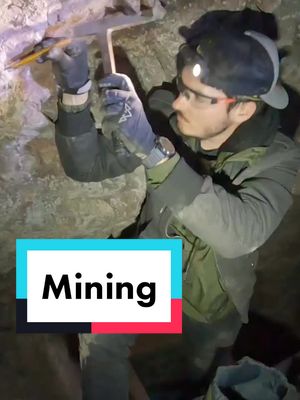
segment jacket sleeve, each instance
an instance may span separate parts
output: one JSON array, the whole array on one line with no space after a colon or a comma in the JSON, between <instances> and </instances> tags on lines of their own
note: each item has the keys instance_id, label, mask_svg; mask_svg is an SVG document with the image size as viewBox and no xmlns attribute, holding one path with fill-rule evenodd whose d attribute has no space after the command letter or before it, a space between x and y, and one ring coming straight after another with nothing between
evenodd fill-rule
<instances>
[{"instance_id":1,"label":"jacket sleeve","mask_svg":"<svg viewBox=\"0 0 300 400\"><path fill-rule=\"evenodd\" d=\"M236 194L229 193L224 187L214 183L210 176L201 176L188 166L185 161L181 158L167 178L157 187L152 192L162 206L166 205L172 211L174 216L182 223L195 235L199 237L212 247L221 255L226 258L235 258L253 252L266 241L279 224L292 202L292 197L291 193L300 161L298 149L294 156L277 166L264 171L254 177L243 182Z\"/></svg>"},{"instance_id":2,"label":"jacket sleeve","mask_svg":"<svg viewBox=\"0 0 300 400\"><path fill-rule=\"evenodd\" d=\"M83 110L75 113L65 111L59 103L58 108L58 117L56 124L55 140L62 165L67 176L75 180L84 182L101 181L107 178L112 178L127 173L131 172L141 164L140 160L135 156L128 153L125 148L118 147L117 152L112 141L107 138L96 130L89 105Z\"/></svg>"}]
</instances>

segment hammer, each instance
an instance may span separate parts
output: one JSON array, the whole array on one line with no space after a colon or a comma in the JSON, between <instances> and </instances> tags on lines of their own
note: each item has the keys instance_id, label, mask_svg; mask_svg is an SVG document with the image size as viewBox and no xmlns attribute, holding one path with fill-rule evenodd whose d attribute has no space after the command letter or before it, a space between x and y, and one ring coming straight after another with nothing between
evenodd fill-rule
<instances>
[{"instance_id":1,"label":"hammer","mask_svg":"<svg viewBox=\"0 0 300 400\"><path fill-rule=\"evenodd\" d=\"M155 5L150 15L145 13L140 15L126 15L118 13L107 16L100 20L81 24L74 27L71 37L61 39L57 38L57 41L49 47L38 50L34 50L21 56L16 57L9 62L5 67L5 69L13 69L21 67L30 63L36 60L50 51L55 47L65 48L72 42L73 39L92 35L97 37L99 42L103 65L104 75L116 72L115 60L113 51L112 40L112 32L118 30L128 27L139 25L161 19L165 14L165 10L161 6L158 10Z\"/></svg>"},{"instance_id":2,"label":"hammer","mask_svg":"<svg viewBox=\"0 0 300 400\"><path fill-rule=\"evenodd\" d=\"M132 15L116 14L105 17L99 21L86 23L73 27L73 33L74 37L81 37L85 36L96 35L100 46L103 66L103 71L105 75L111 74L116 72L116 67L112 42L112 34L114 31L129 27L140 25L160 19L165 15L164 9L160 8L157 12L157 8L154 7L150 15L143 14L139 15ZM117 132L112 132L111 137L114 145L115 153L124 153L124 147L121 139Z\"/></svg>"},{"instance_id":3,"label":"hammer","mask_svg":"<svg viewBox=\"0 0 300 400\"><path fill-rule=\"evenodd\" d=\"M163 18L165 13L160 10L159 12L155 13L153 8L152 15L143 14L139 15L134 15L114 14L107 16L100 20L95 22L87 22L74 27L73 30L74 37L78 37L94 35L97 37L99 44L102 58L104 74L116 73L116 68L114 55L112 41L112 32L125 28L139 25L154 21Z\"/></svg>"},{"instance_id":4,"label":"hammer","mask_svg":"<svg viewBox=\"0 0 300 400\"><path fill-rule=\"evenodd\" d=\"M164 17L165 11L160 4L159 0L155 0L154 5L152 9L140 14L128 15L117 13L105 16L101 20L83 23L73 27L71 35L63 39L59 38L49 47L38 50L33 49L31 52L13 59L5 68L6 69L18 68L28 64L36 60L56 47L62 48L66 47L71 43L73 39L88 36L96 36L98 40L102 57L103 69L105 75L111 74L116 72L116 67L112 42L112 33L114 31L155 21ZM112 135L115 151L123 153L125 151L121 140L117 132L113 132Z\"/></svg>"}]
</instances>

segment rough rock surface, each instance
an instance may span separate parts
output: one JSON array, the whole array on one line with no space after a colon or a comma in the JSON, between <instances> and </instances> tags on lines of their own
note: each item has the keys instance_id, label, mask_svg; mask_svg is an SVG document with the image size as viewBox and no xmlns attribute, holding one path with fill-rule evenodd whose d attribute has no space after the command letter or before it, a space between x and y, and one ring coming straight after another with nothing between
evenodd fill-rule
<instances>
[{"instance_id":1,"label":"rough rock surface","mask_svg":"<svg viewBox=\"0 0 300 400\"><path fill-rule=\"evenodd\" d=\"M103 16L105 7L125 6L135 12L139 12L141 3L137 0L2 0L0 31L0 213L1 220L0 241L0 329L1 333L0 390L6 400L25 399L78 399L78 380L76 369L66 354L60 337L53 335L14 335L14 275L15 237L104 237L117 234L135 219L144 196L145 188L144 174L141 168L131 174L99 183L84 184L75 182L65 177L59 162L53 138L53 124L42 115L41 109L54 119L56 112L55 88L49 64L40 65L34 64L19 71L2 71L8 60L41 39L45 31L57 33L64 29L64 22L69 26L80 21L92 20ZM282 63L284 81L292 87L297 97L300 92L300 15L299 0L189 0L167 0L167 16L161 21L119 32L113 35L114 43L124 50L145 92L152 87L172 78L175 71L174 56L182 39L178 33L179 26L189 25L208 10L223 9L239 10L247 6L275 12L278 19L280 30L279 46L288 47L290 51ZM259 278L253 303L253 309L290 327L300 338L298 277L300 260L299 243L299 197L295 197L295 204L288 214L284 223L263 249L258 274ZM100 59L95 43L90 46L90 64L92 77ZM93 90L93 111L97 121L97 91ZM142 5L153 7L156 0L143 0ZM67 376L66 372L73 368L75 373ZM294 123L295 130L299 120Z\"/></svg>"},{"instance_id":2,"label":"rough rock surface","mask_svg":"<svg viewBox=\"0 0 300 400\"><path fill-rule=\"evenodd\" d=\"M111 234L115 235L134 220L144 196L145 185L143 170L139 168L135 173L102 183L83 184L74 182L65 177L59 163L53 139L53 126L41 112L42 107L49 117L55 118L56 91L52 77L50 65L32 65L21 69L3 71L4 66L10 58L41 39L45 32L58 35L78 22L101 18L105 12L105 7L119 7L136 13L140 12L141 2L125 0L108 0L99 2L95 0L81 1L17 0L13 1L5 0L0 29L0 94L0 158L1 200L0 213L2 217L0 270L5 271L13 267L14 241L16 237L105 237ZM292 46L292 52L284 61L284 77L291 86L298 89L300 78L295 60L299 57L297 44L299 11L294 0L293 8L285 2L276 1L224 0L191 2L184 0L170 0L167 4L167 16L161 21L116 32L113 37L114 43L122 48L132 65L145 93L152 87L172 78L175 72L174 55L183 39L178 33L179 26L188 25L208 10L219 9L241 9L247 6L260 8L267 11L275 10L284 29L281 33L281 44ZM95 47L91 46L90 62L92 78L100 59L96 57ZM93 112L97 121L97 91L93 90ZM141 5L154 6L157 1L146 0Z\"/></svg>"},{"instance_id":3,"label":"rough rock surface","mask_svg":"<svg viewBox=\"0 0 300 400\"><path fill-rule=\"evenodd\" d=\"M145 186L143 169L139 168L133 173L100 183L86 184L75 182L65 176L59 162L54 142L54 125L42 114L41 109L50 117L55 118L56 110L56 90L53 80L50 63L43 65L33 64L17 70L2 70L10 59L37 42L44 36L45 32L59 34L69 27L81 21L95 20L104 16L105 7L129 9L139 14L141 5L139 1L132 2L124 1L59 1L15 0L4 2L0 30L0 95L0 177L1 185L0 198L1 232L0 271L4 272L14 267L15 239L19 237L105 237L118 234L135 219L144 196Z\"/></svg>"}]
</instances>

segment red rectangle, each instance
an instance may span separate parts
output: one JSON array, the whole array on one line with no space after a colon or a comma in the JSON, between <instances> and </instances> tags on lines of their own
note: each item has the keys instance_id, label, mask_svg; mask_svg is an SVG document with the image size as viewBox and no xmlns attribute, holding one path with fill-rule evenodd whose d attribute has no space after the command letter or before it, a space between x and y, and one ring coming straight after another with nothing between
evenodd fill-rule
<instances>
[{"instance_id":1,"label":"red rectangle","mask_svg":"<svg viewBox=\"0 0 300 400\"><path fill-rule=\"evenodd\" d=\"M175 334L182 333L182 299L171 299L171 322L120 322L122 323L114 322L91 322L91 333L96 334L108 334L135 333L139 334L146 333L144 334L157 333L171 333Z\"/></svg>"}]
</instances>

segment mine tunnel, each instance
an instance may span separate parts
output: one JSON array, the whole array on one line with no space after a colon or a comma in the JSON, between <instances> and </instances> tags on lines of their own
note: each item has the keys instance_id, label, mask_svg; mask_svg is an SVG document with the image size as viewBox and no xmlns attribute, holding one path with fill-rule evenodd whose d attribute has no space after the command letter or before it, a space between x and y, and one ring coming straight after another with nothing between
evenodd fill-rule
<instances>
[{"instance_id":1,"label":"mine tunnel","mask_svg":"<svg viewBox=\"0 0 300 400\"><path fill-rule=\"evenodd\" d=\"M71 37L75 26L101 26L107 18L111 21L146 15L145 20L114 28L111 37L116 71L130 77L143 104L148 119L154 131L166 136L177 145L181 157L189 158L189 148L174 133L166 115L151 107L151 95L156 88L170 89L172 100L179 94L176 85L176 55L179 47L186 39L184 32L205 14L217 12L245 12L232 22L232 26L243 30L256 30L257 26L274 40L279 50L281 80L289 96L289 105L279 112L281 132L295 142L300 144L300 8L298 0L168 0L164 1L154 0L2 0L0 27L0 183L1 242L0 261L1 270L0 291L1 372L0 391L2 400L31 400L35 399L80 400L82 394L79 341L77 333L16 333L15 289L16 239L89 238L130 238L134 236L135 223L146 198L147 185L144 167L139 166L131 172L98 182L80 182L66 176L60 161L54 137L58 98L51 62L39 63L35 61L9 69L10 64L29 52L45 37ZM249 322L243 325L233 345L216 353L211 370L200 384L191 382L185 363L185 351L180 334L141 335L130 354L130 400L183 400L196 399L205 394L218 365L232 365L247 356L269 367L277 368L299 392L300 390L300 250L300 175L298 171L291 194L293 201L279 226L261 246L256 271L257 278L249 310ZM90 93L91 110L97 129L101 130L98 83L105 75L103 52L99 43L99 34L94 35L89 32L83 39L88 45L89 76L92 82ZM209 24L209 29L218 30L225 20L220 19L215 26ZM274 33L272 21L271 15L276 19L278 30ZM198 164L191 155L190 165Z\"/></svg>"}]
</instances>

